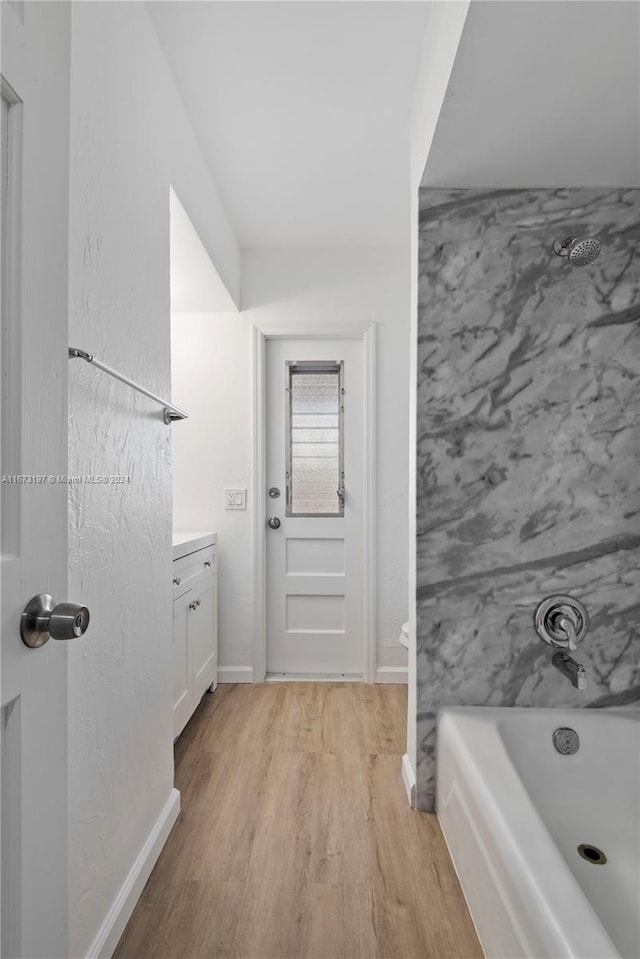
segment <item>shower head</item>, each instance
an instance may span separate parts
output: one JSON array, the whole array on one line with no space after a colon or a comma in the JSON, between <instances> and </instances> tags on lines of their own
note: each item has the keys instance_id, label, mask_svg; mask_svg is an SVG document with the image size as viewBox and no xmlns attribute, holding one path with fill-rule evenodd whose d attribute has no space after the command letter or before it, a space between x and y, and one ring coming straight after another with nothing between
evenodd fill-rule
<instances>
[{"instance_id":1,"label":"shower head","mask_svg":"<svg viewBox=\"0 0 640 959\"><path fill-rule=\"evenodd\" d=\"M585 266L594 262L601 252L601 242L596 238L574 238L569 237L562 239L556 239L553 244L553 249L557 256L568 257L568 261L572 266L579 267Z\"/></svg>"}]
</instances>

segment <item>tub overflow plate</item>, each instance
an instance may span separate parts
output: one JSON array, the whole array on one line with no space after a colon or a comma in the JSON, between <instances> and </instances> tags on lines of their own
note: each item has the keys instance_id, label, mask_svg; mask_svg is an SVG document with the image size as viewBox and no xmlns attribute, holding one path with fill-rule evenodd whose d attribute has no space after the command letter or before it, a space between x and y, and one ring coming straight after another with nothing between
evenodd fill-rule
<instances>
[{"instance_id":1,"label":"tub overflow plate","mask_svg":"<svg viewBox=\"0 0 640 959\"><path fill-rule=\"evenodd\" d=\"M597 847L590 844L581 844L576 848L580 856L587 861L593 864L605 864L607 861L607 857L604 852Z\"/></svg>"}]
</instances>

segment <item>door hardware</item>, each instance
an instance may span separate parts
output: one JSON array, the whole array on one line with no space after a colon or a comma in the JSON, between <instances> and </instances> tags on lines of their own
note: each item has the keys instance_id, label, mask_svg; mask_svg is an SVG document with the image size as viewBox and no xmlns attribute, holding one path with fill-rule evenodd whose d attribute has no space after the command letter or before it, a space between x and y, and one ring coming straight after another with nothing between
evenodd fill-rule
<instances>
[{"instance_id":1,"label":"door hardware","mask_svg":"<svg viewBox=\"0 0 640 959\"><path fill-rule=\"evenodd\" d=\"M24 608L20 623L20 632L23 643L31 648L38 648L44 645L50 637L59 640L68 640L82 636L87 630L91 614L86 606L70 603L56 603L50 594L39 594L31 599Z\"/></svg>"}]
</instances>

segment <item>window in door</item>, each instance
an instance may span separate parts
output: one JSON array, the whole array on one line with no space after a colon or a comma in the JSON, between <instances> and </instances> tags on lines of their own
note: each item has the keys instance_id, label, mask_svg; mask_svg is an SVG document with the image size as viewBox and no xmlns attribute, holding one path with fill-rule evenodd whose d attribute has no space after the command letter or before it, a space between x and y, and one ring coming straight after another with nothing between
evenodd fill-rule
<instances>
[{"instance_id":1,"label":"window in door","mask_svg":"<svg viewBox=\"0 0 640 959\"><path fill-rule=\"evenodd\" d=\"M286 365L287 371L286 402L286 515L291 517L300 516L326 516L339 517L344 515L344 439L343 432L344 410L344 362L288 361Z\"/></svg>"}]
</instances>

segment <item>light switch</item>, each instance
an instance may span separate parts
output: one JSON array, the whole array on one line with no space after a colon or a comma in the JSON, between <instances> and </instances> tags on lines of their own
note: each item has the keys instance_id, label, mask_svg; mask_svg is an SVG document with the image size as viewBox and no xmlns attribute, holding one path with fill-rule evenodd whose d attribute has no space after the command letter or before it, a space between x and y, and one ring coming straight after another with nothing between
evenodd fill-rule
<instances>
[{"instance_id":1,"label":"light switch","mask_svg":"<svg viewBox=\"0 0 640 959\"><path fill-rule=\"evenodd\" d=\"M246 510L246 499L247 489L225 489L225 510Z\"/></svg>"}]
</instances>

